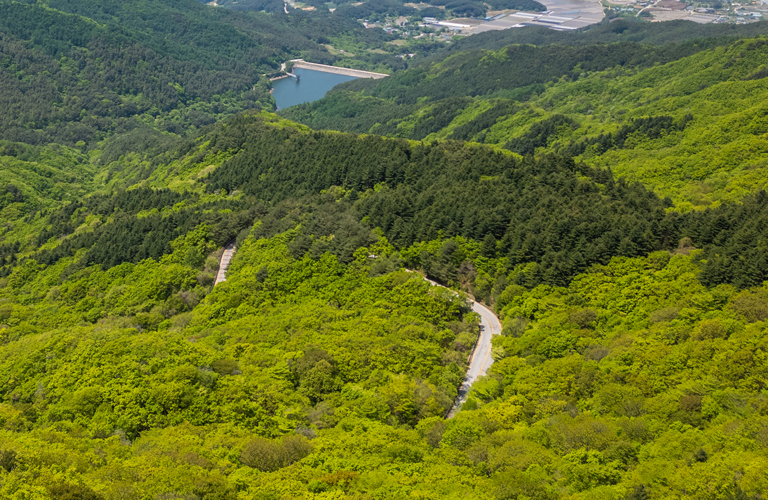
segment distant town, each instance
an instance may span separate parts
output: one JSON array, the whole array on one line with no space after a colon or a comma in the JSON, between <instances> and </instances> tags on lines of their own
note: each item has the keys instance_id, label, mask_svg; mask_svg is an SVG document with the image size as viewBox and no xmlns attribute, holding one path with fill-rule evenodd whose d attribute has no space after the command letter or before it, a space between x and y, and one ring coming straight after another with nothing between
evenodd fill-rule
<instances>
[{"instance_id":1,"label":"distant town","mask_svg":"<svg viewBox=\"0 0 768 500\"><path fill-rule=\"evenodd\" d=\"M647 18L652 21L686 20L699 23L729 23L744 24L761 20L764 14L768 14L768 0L755 2L733 3L722 2L717 0L706 2L695 2L689 3L672 0L646 1L641 0L612 0L610 3L606 2L606 6L611 12Z\"/></svg>"},{"instance_id":2,"label":"distant town","mask_svg":"<svg viewBox=\"0 0 768 500\"><path fill-rule=\"evenodd\" d=\"M548 10L543 12L506 11L496 12L484 18L467 18L439 19L432 17L424 17L419 20L402 17L379 21L360 20L368 28L379 28L389 33L398 34L405 38L415 38L428 37L448 41L457 36L468 36L489 31L510 29L527 26L540 26L562 31L573 30L600 22L606 15L611 20L632 17L642 18L654 22L684 20L702 24L713 23L727 23L744 24L758 21L768 14L768 0L758 2L730 3L717 1L688 3L675 0L616 0L586 3L569 0L547 2Z\"/></svg>"}]
</instances>

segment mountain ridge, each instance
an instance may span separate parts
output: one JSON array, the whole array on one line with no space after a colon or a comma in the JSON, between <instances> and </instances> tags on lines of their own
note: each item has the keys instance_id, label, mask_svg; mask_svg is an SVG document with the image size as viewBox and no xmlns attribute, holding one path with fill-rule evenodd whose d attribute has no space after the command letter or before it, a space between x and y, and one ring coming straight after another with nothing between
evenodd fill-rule
<instances>
[{"instance_id":1,"label":"mountain ridge","mask_svg":"<svg viewBox=\"0 0 768 500\"><path fill-rule=\"evenodd\" d=\"M457 138L497 144L522 154L556 152L576 155L592 165L609 166L618 174L644 183L675 199L684 210L702 208L719 201L735 201L747 194L766 187L768 179L762 178L759 122L762 110L753 98L762 91L762 53L765 42L762 38L735 42L729 45L701 51L656 67L616 67L603 70L575 72L546 83L542 82L480 95L461 95L432 102L399 105L385 97L369 96L366 90L355 91L353 86L343 86L318 102L282 112L287 116L317 127L360 129L361 125L376 132L431 141L450 138L459 127L473 131ZM632 130L632 119L651 120L656 117L662 120L688 120L684 128L677 130L673 124L655 125L659 130L636 133L637 140L617 149L611 138L622 126ZM701 135L714 138L704 146L696 142ZM378 108L388 108L387 115L378 114ZM683 152L694 148L698 157ZM474 66L467 59L465 71ZM455 92L459 85L450 85L451 92ZM608 142L598 147L595 141ZM407 81L407 73L398 78Z\"/></svg>"}]
</instances>

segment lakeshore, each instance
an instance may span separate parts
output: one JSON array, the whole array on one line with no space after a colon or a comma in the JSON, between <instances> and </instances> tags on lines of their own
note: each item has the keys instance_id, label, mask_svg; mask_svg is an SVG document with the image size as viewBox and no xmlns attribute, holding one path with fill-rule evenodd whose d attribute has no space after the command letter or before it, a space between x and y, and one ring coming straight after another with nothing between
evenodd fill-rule
<instances>
[{"instance_id":1,"label":"lakeshore","mask_svg":"<svg viewBox=\"0 0 768 500\"><path fill-rule=\"evenodd\" d=\"M292 64L291 73L286 72L287 63L282 63L280 70L287 73L269 80L275 84L270 91L276 101L278 109L281 109L305 102L310 102L322 98L331 88L340 83L358 78L381 79L390 76L386 74L307 62L301 59L290 60ZM287 81L295 78L294 82Z\"/></svg>"},{"instance_id":2,"label":"lakeshore","mask_svg":"<svg viewBox=\"0 0 768 500\"><path fill-rule=\"evenodd\" d=\"M272 94L279 110L301 103L314 101L321 98L336 85L358 78L347 74L341 74L336 72L322 71L294 66L292 75L297 78L286 77L273 82Z\"/></svg>"}]
</instances>

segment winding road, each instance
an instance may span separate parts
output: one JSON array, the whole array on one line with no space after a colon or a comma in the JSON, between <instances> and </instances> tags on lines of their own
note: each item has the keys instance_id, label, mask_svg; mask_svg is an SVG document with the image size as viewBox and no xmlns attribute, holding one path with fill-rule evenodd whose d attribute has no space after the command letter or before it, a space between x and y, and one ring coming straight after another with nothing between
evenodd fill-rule
<instances>
[{"instance_id":1,"label":"winding road","mask_svg":"<svg viewBox=\"0 0 768 500\"><path fill-rule=\"evenodd\" d=\"M493 359L491 355L492 345L491 340L493 336L501 333L502 326L496 314L488 307L478 302L472 301L472 310L481 316L480 335L471 356L468 370L457 397L446 418L450 419L458 413L462 405L466 400L472 384L480 377L486 375L488 370L493 363ZM434 281L425 278L431 285L446 288Z\"/></svg>"},{"instance_id":2,"label":"winding road","mask_svg":"<svg viewBox=\"0 0 768 500\"><path fill-rule=\"evenodd\" d=\"M500 334L502 329L501 323L493 311L484 305L473 301L472 310L481 316L480 335L472 355L465 379L461 387L457 398L453 406L446 417L451 418L459 411L461 406L466 400L467 396L472 384L480 377L485 375L490 367L493 363L493 359L491 355L492 346L491 341L492 336Z\"/></svg>"},{"instance_id":3,"label":"winding road","mask_svg":"<svg viewBox=\"0 0 768 500\"><path fill-rule=\"evenodd\" d=\"M481 316L480 334L471 356L467 372L456 399L446 416L449 420L459 412L462 405L466 400L472 384L480 377L484 376L493 363L491 352L492 348L492 337L501 333L502 326L496 314L488 307L473 300L472 310ZM236 249L233 242L226 247L222 256L218 273L215 284L225 281L227 269ZM434 281L425 278L431 285L446 288Z\"/></svg>"}]
</instances>

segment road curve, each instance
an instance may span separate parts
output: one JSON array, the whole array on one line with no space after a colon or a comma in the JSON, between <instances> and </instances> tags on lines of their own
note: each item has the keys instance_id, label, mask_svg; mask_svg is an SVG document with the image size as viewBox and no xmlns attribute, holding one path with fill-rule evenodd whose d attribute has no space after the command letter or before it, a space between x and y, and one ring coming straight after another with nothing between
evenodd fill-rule
<instances>
[{"instance_id":1,"label":"road curve","mask_svg":"<svg viewBox=\"0 0 768 500\"><path fill-rule=\"evenodd\" d=\"M452 418L460 409L461 405L465 402L472 384L480 377L486 375L489 368L493 363L493 359L491 355L492 346L491 341L492 336L500 334L502 329L501 323L493 311L484 305L473 301L472 310L481 316L480 335L472 355L465 379L460 389L456 400L446 418Z\"/></svg>"},{"instance_id":2,"label":"road curve","mask_svg":"<svg viewBox=\"0 0 768 500\"><path fill-rule=\"evenodd\" d=\"M465 402L472 384L480 377L486 375L489 368L493 363L493 359L491 355L491 350L492 346L491 341L492 336L500 334L502 330L502 326L496 314L488 307L478 302L473 301L472 306L472 310L480 315L481 320L480 329L480 335L474 349L470 360L470 364L456 400L448 413L446 418L452 418L460 409L461 405ZM428 282L434 286L443 286L436 282L425 278Z\"/></svg>"},{"instance_id":3,"label":"road curve","mask_svg":"<svg viewBox=\"0 0 768 500\"><path fill-rule=\"evenodd\" d=\"M481 320L479 337L471 356L467 372L456 399L446 417L450 419L460 410L461 405L465 402L472 384L480 377L485 375L494 361L491 355L492 345L491 340L493 336L501 333L502 326L496 314L488 307L478 302L472 301L472 310L480 315ZM234 243L230 243L225 249L221 259L219 270L214 285L226 280L226 272L236 249ZM434 281L425 278L431 285L446 288Z\"/></svg>"}]
</instances>

